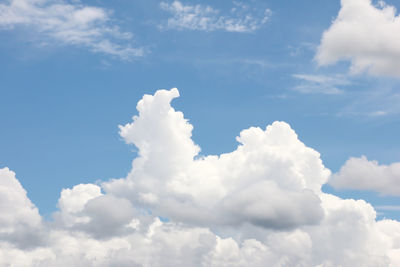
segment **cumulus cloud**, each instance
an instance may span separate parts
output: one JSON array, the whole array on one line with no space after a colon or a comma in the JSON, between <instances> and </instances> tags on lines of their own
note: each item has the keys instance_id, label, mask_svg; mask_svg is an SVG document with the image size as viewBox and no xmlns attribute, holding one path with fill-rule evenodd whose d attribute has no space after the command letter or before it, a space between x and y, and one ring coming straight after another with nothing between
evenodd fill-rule
<instances>
[{"instance_id":1,"label":"cumulus cloud","mask_svg":"<svg viewBox=\"0 0 400 267\"><path fill-rule=\"evenodd\" d=\"M381 165L376 161L370 161L364 156L357 158L350 158L343 166L338 173L334 174L329 182L333 187L341 189L370 190L386 195L400 196L400 163L396 162L389 165Z\"/></svg>"},{"instance_id":2,"label":"cumulus cloud","mask_svg":"<svg viewBox=\"0 0 400 267\"><path fill-rule=\"evenodd\" d=\"M237 140L240 144L234 151L219 155L199 156L200 148L191 140L192 126L183 114L171 107L171 101L180 95L177 89L157 91L154 95L145 95L137 106L139 114L133 117L133 121L120 127L120 133L127 143L136 145L139 153L132 163L132 170L125 178L106 181L99 185L81 184L62 191L58 203L59 210L54 215L54 220L45 224L12 172L6 168L0 170L0 233L6 232L8 236L0 235L0 265L5 266L325 266L398 266L400 262L400 223L392 220L376 220L376 213L371 205L362 200L346 200L321 192L321 187L331 174L323 165L319 153L303 144L289 125L283 122L276 122L264 129L252 127L241 132ZM25 229L32 230L44 228L47 235L42 242L26 247L14 243L14 237Z\"/></svg>"},{"instance_id":3,"label":"cumulus cloud","mask_svg":"<svg viewBox=\"0 0 400 267\"><path fill-rule=\"evenodd\" d=\"M327 179L330 173L323 165L317 152L301 143L289 125L283 122L276 122L264 129L252 128L242 131L237 139L240 144L235 151L217 156L212 155L195 159L201 149L191 140L191 132L193 128L183 116L182 112L176 112L170 105L171 99L180 96L176 88L170 91L160 90L154 96L146 95L138 104L139 116L133 117L133 122L120 127L121 136L129 143L135 144L141 156L134 160L132 170L126 179L133 189L128 191L120 186L121 181L105 182L103 186L107 193L117 195L125 194L139 207L155 210L161 215L187 223L198 225L212 223L218 225L251 223L275 228L293 227L303 224L317 223L322 218L322 211L317 195L320 191L320 187Z\"/></svg>"},{"instance_id":4,"label":"cumulus cloud","mask_svg":"<svg viewBox=\"0 0 400 267\"><path fill-rule=\"evenodd\" d=\"M70 45L86 47L92 51L106 54L114 56L124 60L128 60L145 54L143 48L131 47L132 33L125 32L111 22L111 11L102 8L75 3L72 4L65 1L47 0L9 0L4 3L0 4L0 29L7 30L15 29L17 27L28 29L33 31L40 36L44 43L53 42L64 45Z\"/></svg>"},{"instance_id":5,"label":"cumulus cloud","mask_svg":"<svg viewBox=\"0 0 400 267\"><path fill-rule=\"evenodd\" d=\"M0 240L6 240L12 244L23 247L28 247L40 244L41 235L40 231L42 227L42 220L37 209L27 197L26 192L16 178L15 173L6 168L0 169Z\"/></svg>"},{"instance_id":6,"label":"cumulus cloud","mask_svg":"<svg viewBox=\"0 0 400 267\"><path fill-rule=\"evenodd\" d=\"M166 25L163 25L162 28L183 30L190 30L209 31L222 30L230 32L253 32L258 29L269 20L272 11L268 9L259 10L249 7L249 6L239 2L234 2L235 6L230 11L230 15L220 15L220 10L211 7L198 4L199 5L185 5L179 1L175 1L171 3L163 2L160 5L162 9L168 12L172 15L167 21Z\"/></svg>"},{"instance_id":7,"label":"cumulus cloud","mask_svg":"<svg viewBox=\"0 0 400 267\"><path fill-rule=\"evenodd\" d=\"M400 76L400 34L400 20L394 7L386 4L380 0L377 5L372 4L371 0L341 0L341 8L337 17L333 22L329 29L324 32L315 59L321 65L325 65L332 64L340 60L347 60L351 62L351 72L356 73L367 71L372 74L379 75Z\"/></svg>"}]
</instances>

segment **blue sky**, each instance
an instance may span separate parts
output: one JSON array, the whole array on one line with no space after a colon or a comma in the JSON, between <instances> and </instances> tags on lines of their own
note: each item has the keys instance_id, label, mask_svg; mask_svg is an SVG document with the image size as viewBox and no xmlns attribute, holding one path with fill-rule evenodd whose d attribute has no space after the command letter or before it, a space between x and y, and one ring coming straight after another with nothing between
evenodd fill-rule
<instances>
[{"instance_id":1,"label":"blue sky","mask_svg":"<svg viewBox=\"0 0 400 267\"><path fill-rule=\"evenodd\" d=\"M353 32L354 39L346 43L347 34L332 30L339 12L346 7L338 1L327 0L317 1L198 1L164 2L150 0L80 1L58 1L69 9L93 8L81 17L64 17L54 8L57 1L34 1L31 8L14 10L14 14L2 12L19 1L1 1L0 17L0 126L0 168L7 167L14 171L32 202L39 208L40 214L49 219L56 209L61 190L79 184L125 177L131 169L131 161L138 155L135 146L126 144L118 133L118 125L126 125L136 113L136 104L144 94L154 94L157 89L179 88L180 97L172 102L174 108L181 111L194 127L192 139L201 147L200 155L219 154L234 151L238 144L235 138L244 129L254 126L263 128L275 121L285 121L294 129L302 142L320 153L324 165L336 174L349 158L365 156L384 165L400 162L400 75L392 61L400 55L395 48L397 39L393 36L393 48L386 34L379 37L388 42L387 46L381 44L372 37L370 44ZM388 193L375 187L358 190L357 186L343 185L335 189L329 185L324 185L324 190L344 198L365 199L378 209L378 218L400 219L399 201L400 191ZM400 4L395 1L387 1L384 5L373 0L371 7L388 12ZM398 184L400 173L393 168L394 186ZM198 17L188 22L188 13ZM371 29L371 35L382 31ZM61 23L53 22L61 18L66 20ZM331 34L323 41L324 32ZM188 11L178 10L179 5Z\"/></svg>"}]
</instances>

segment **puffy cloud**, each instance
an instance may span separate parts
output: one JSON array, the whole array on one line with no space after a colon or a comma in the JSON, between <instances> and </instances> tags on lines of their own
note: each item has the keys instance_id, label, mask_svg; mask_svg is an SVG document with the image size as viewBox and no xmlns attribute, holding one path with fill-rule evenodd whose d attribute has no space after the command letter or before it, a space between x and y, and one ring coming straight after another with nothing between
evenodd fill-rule
<instances>
[{"instance_id":1,"label":"puffy cloud","mask_svg":"<svg viewBox=\"0 0 400 267\"><path fill-rule=\"evenodd\" d=\"M42 221L37 208L35 207L27 197L26 192L16 178L15 173L6 168L0 169L0 240L6 240L6 241L21 247L27 247L34 246L41 242L41 240L43 233L40 232L42 225Z\"/></svg>"},{"instance_id":2,"label":"puffy cloud","mask_svg":"<svg viewBox=\"0 0 400 267\"><path fill-rule=\"evenodd\" d=\"M0 235L0 265L9 266L258 266L398 266L400 259L400 223L392 220L376 220L376 213L371 205L362 200L346 200L321 192L321 187L331 174L324 166L317 152L303 144L289 125L283 122L276 122L264 129L252 128L242 131L237 139L239 144L236 150L216 156L198 156L200 149L191 139L192 127L182 114L171 107L170 102L179 95L177 89L157 91L154 96L146 95L137 105L139 113L132 122L120 127L120 132L125 141L138 146L139 152L132 164L132 170L126 178L110 180L100 185L82 184L62 191L58 204L59 210L54 216L54 221L43 223L38 213L12 172L7 169L0 169L0 231L8 231L13 235L26 229L44 229L47 234L42 243L28 246L19 245L6 236ZM23 228L13 228L20 223Z\"/></svg>"},{"instance_id":3,"label":"puffy cloud","mask_svg":"<svg viewBox=\"0 0 400 267\"><path fill-rule=\"evenodd\" d=\"M179 1L175 1L171 3L162 2L160 6L164 10L174 15L168 19L166 26L161 26L168 29L173 29L184 30L182 29L192 30L209 31L222 30L230 32L252 32L258 29L267 22L271 14L269 9L262 10L262 12L256 12L259 10L253 10L248 6L242 3L234 2L235 7L231 9L230 16L219 15L220 11L209 6L195 5L184 5Z\"/></svg>"},{"instance_id":4,"label":"puffy cloud","mask_svg":"<svg viewBox=\"0 0 400 267\"><path fill-rule=\"evenodd\" d=\"M122 234L135 228L134 211L131 202L126 199L117 197L110 195L103 195L99 186L92 184L81 184L69 189L63 189L58 204L60 210L53 214L55 221L55 225L62 228L83 231L98 238L105 238Z\"/></svg>"},{"instance_id":5,"label":"puffy cloud","mask_svg":"<svg viewBox=\"0 0 400 267\"><path fill-rule=\"evenodd\" d=\"M383 1L379 1L377 5L373 5L370 0L341 0L341 8L337 17L333 22L329 29L324 32L315 58L320 65L325 65L334 63L340 60L349 60L351 63L351 71L355 73L366 71L375 75L381 75L400 76L400 36L398 33L400 30L400 20L398 15L396 15L396 9L392 6L386 5Z\"/></svg>"},{"instance_id":6,"label":"puffy cloud","mask_svg":"<svg viewBox=\"0 0 400 267\"><path fill-rule=\"evenodd\" d=\"M58 224L61 224L65 227L73 227L80 224L84 224L89 222L90 218L83 213L85 206L89 200L96 198L102 195L100 187L96 185L92 184L80 184L75 186L71 189L62 189L60 197L58 201L58 205L59 211L55 212L53 216L55 220Z\"/></svg>"},{"instance_id":7,"label":"puffy cloud","mask_svg":"<svg viewBox=\"0 0 400 267\"><path fill-rule=\"evenodd\" d=\"M135 48L130 45L129 40L133 38L131 33L122 31L115 25L111 23L110 13L107 9L91 6L87 6L77 3L71 4L64 1L46 0L9 0L4 3L0 4L0 29L12 29L18 26L24 26L35 31L45 38L43 43L50 42L55 42L67 45L71 45L87 47L94 52L98 52L118 57L125 60L129 60L135 57L142 56L145 51L141 48Z\"/></svg>"},{"instance_id":8,"label":"puffy cloud","mask_svg":"<svg viewBox=\"0 0 400 267\"><path fill-rule=\"evenodd\" d=\"M179 95L177 88L170 91L160 90L154 96L146 95L138 104L139 116L133 117L133 122L120 127L121 136L129 143L135 144L139 150L139 157L134 160L132 171L125 180L132 188L131 192L119 184L124 182L120 180L103 183L103 186L107 193L118 195L124 194L134 202L136 206L155 211L162 216L197 225L206 225L210 223L217 225L234 225L249 223L269 228L283 228L316 223L322 218L323 214L318 196L321 186L327 179L330 173L323 165L317 152L301 143L289 125L283 122L276 122L264 129L252 128L242 131L237 139L240 144L235 151L218 156L196 157L201 149L191 140L192 127L180 112L176 112L170 105L171 100Z\"/></svg>"},{"instance_id":9,"label":"puffy cloud","mask_svg":"<svg viewBox=\"0 0 400 267\"><path fill-rule=\"evenodd\" d=\"M368 190L377 192L386 195L400 196L400 163L393 163L389 165L379 165L377 161L370 161L364 156L357 158L350 158L342 167L339 172L333 175L329 182L334 188L345 189Z\"/></svg>"}]
</instances>

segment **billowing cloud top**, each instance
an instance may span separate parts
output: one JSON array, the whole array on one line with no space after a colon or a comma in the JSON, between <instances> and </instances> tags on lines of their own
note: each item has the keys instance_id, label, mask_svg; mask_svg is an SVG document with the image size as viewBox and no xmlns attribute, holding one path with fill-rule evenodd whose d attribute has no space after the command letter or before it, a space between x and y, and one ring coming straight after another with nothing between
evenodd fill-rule
<instances>
[{"instance_id":1,"label":"billowing cloud top","mask_svg":"<svg viewBox=\"0 0 400 267\"><path fill-rule=\"evenodd\" d=\"M358 73L362 71L367 71L375 75L386 75L400 77L400 18L396 13L396 9L392 6L386 5L383 1L379 1L376 6L369 0L342 0L340 12L328 30L323 34L316 58L317 62L322 65L331 64L341 60L349 60L351 63L351 72Z\"/></svg>"},{"instance_id":2,"label":"billowing cloud top","mask_svg":"<svg viewBox=\"0 0 400 267\"><path fill-rule=\"evenodd\" d=\"M242 131L237 138L239 144L235 151L219 155L199 156L200 149L191 138L193 128L183 114L171 107L171 101L180 95L177 89L157 91L154 95L145 95L137 106L139 114L133 117L133 122L120 127L120 133L126 142L138 147L138 157L133 160L131 172L125 178L109 180L100 185L81 184L62 191L58 204L59 209L51 222L43 221L12 172L5 168L0 173L0 265L10 266L326 266L398 266L400 262L400 223L392 220L376 221L376 214L372 206L364 201L346 200L322 192L321 187L331 175L322 163L319 153L303 144L289 125L283 122L275 122L264 129L253 127Z\"/></svg>"}]
</instances>

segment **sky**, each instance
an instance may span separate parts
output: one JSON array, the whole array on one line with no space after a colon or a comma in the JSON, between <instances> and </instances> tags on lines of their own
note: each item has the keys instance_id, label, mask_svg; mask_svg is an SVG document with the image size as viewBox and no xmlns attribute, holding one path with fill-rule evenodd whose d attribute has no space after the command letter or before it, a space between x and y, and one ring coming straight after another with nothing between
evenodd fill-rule
<instances>
[{"instance_id":1,"label":"sky","mask_svg":"<svg viewBox=\"0 0 400 267\"><path fill-rule=\"evenodd\" d=\"M348 0L294 1L190 1L116 0L112 1L48 0L2 0L0 7L0 266L348 266L400 266L400 146L400 17L396 9L400 7L397 1Z\"/></svg>"}]
</instances>

